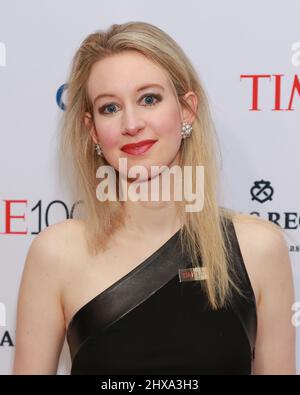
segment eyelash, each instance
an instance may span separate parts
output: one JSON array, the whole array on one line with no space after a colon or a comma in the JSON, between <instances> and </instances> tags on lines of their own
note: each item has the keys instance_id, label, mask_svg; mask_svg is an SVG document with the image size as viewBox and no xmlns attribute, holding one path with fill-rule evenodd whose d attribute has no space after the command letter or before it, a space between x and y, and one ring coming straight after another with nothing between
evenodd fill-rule
<instances>
[{"instance_id":1,"label":"eyelash","mask_svg":"<svg viewBox=\"0 0 300 395\"><path fill-rule=\"evenodd\" d=\"M151 103L146 105L147 107L150 106L154 106L159 103L162 99L162 96L158 94L155 94L150 93L143 95L140 100L141 100L147 97L153 97L157 100L155 103ZM110 115L114 113L115 112L104 112L105 109L110 106L114 105L116 103L110 103L105 105L101 107L100 107L99 111L101 114Z\"/></svg>"}]
</instances>

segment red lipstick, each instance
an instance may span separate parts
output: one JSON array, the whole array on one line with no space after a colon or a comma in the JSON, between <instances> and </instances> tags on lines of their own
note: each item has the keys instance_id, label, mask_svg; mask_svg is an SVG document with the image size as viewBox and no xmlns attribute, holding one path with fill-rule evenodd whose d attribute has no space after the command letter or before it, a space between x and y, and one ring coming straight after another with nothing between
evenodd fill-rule
<instances>
[{"instance_id":1,"label":"red lipstick","mask_svg":"<svg viewBox=\"0 0 300 395\"><path fill-rule=\"evenodd\" d=\"M136 143L128 144L125 145L121 147L121 150L129 154L135 155L139 155L149 150L152 146L157 140L151 140L147 139L149 140L144 140Z\"/></svg>"}]
</instances>

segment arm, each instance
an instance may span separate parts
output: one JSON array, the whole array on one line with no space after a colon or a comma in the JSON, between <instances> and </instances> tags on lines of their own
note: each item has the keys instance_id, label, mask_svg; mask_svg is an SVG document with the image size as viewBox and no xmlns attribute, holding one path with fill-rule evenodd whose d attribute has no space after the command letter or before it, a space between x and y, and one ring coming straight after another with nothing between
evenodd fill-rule
<instances>
[{"instance_id":1,"label":"arm","mask_svg":"<svg viewBox=\"0 0 300 395\"><path fill-rule=\"evenodd\" d=\"M287 247L283 238L280 234L265 235L266 249L261 265L265 264L265 268L262 268L260 280L261 298L258 307L258 329L256 345L256 355L253 368L253 374L295 374L295 328L292 323L292 305L294 302L294 296L292 272Z\"/></svg>"},{"instance_id":2,"label":"arm","mask_svg":"<svg viewBox=\"0 0 300 395\"><path fill-rule=\"evenodd\" d=\"M253 374L295 374L295 328L292 323L292 306L294 299L293 279L290 260L286 243L282 233L276 226L259 219L249 220L238 226L240 237L242 254L254 289L256 290L258 323L255 356L253 367Z\"/></svg>"},{"instance_id":3,"label":"arm","mask_svg":"<svg viewBox=\"0 0 300 395\"><path fill-rule=\"evenodd\" d=\"M59 244L54 238L56 226L52 226L41 232L33 241L29 249L26 259L20 286L17 313L16 342L14 365L14 374L56 374L59 357L64 342L65 330L63 310L60 301L61 279L62 265L60 265L57 252L59 249Z\"/></svg>"}]
</instances>

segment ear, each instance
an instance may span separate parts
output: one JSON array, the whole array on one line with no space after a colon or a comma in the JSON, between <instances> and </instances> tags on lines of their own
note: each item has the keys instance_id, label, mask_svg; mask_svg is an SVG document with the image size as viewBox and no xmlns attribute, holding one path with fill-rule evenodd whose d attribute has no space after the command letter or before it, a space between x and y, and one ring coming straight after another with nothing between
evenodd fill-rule
<instances>
[{"instance_id":1,"label":"ear","mask_svg":"<svg viewBox=\"0 0 300 395\"><path fill-rule=\"evenodd\" d=\"M85 112L84 118L84 122L86 127L89 132L94 143L96 144L98 143L98 139L94 124L92 115L88 112Z\"/></svg>"},{"instance_id":2,"label":"ear","mask_svg":"<svg viewBox=\"0 0 300 395\"><path fill-rule=\"evenodd\" d=\"M195 113L197 113L198 105L198 98L196 94L192 91L188 91L183 97L184 101L186 101L189 105L193 111L193 113L188 107L182 106L182 113L183 121L192 124L195 118L194 112Z\"/></svg>"}]
</instances>

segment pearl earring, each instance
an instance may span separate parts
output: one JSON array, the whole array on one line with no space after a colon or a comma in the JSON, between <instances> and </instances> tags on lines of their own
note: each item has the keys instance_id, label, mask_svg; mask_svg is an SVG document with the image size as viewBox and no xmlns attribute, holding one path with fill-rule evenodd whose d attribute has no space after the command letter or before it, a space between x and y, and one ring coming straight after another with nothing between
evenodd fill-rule
<instances>
[{"instance_id":1,"label":"pearl earring","mask_svg":"<svg viewBox=\"0 0 300 395\"><path fill-rule=\"evenodd\" d=\"M183 138L184 139L190 136L192 132L192 125L186 122L183 122L182 127L181 134Z\"/></svg>"}]
</instances>

